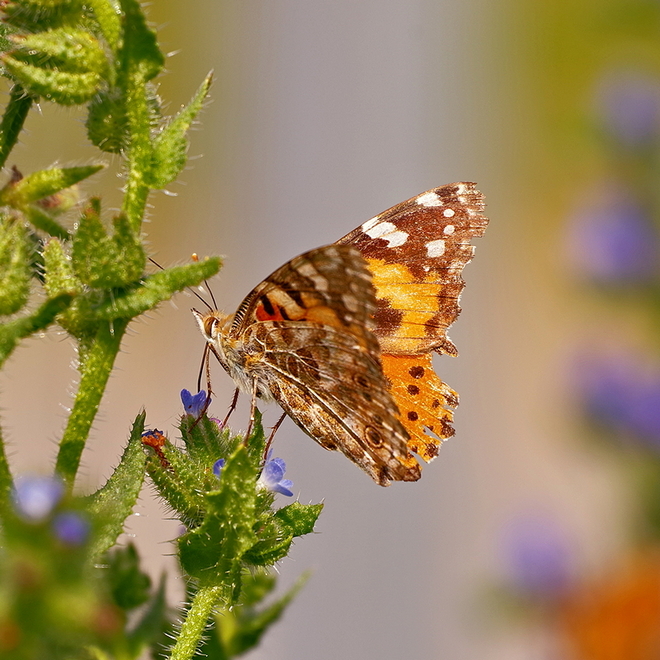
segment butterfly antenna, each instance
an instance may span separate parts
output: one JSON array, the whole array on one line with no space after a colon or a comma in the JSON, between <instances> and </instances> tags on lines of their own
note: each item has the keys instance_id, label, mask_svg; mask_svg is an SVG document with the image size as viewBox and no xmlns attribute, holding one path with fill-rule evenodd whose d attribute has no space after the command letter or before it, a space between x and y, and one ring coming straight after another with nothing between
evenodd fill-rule
<instances>
[{"instance_id":1,"label":"butterfly antenna","mask_svg":"<svg viewBox=\"0 0 660 660\"><path fill-rule=\"evenodd\" d=\"M214 295L207 280L204 278L203 282L210 297L212 301L214 306L214 310L218 309L217 303L215 299ZM191 258L195 262L199 261L198 255L194 252Z\"/></svg>"},{"instance_id":2,"label":"butterfly antenna","mask_svg":"<svg viewBox=\"0 0 660 660\"><path fill-rule=\"evenodd\" d=\"M206 287L209 292L214 306L210 304L196 291L191 287L185 287L196 297L212 312L217 310L217 304L206 280L203 281ZM149 256L149 261L155 265L155 266L164 271L166 269L160 265L160 264L150 257ZM198 260L197 255L193 255L193 261L197 262Z\"/></svg>"}]
</instances>

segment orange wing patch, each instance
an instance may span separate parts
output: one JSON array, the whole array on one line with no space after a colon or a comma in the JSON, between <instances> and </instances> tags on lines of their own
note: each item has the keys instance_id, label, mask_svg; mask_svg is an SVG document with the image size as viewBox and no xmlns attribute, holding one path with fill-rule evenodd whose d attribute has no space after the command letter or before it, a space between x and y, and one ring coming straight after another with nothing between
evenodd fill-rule
<instances>
[{"instance_id":1,"label":"orange wing patch","mask_svg":"<svg viewBox=\"0 0 660 660\"><path fill-rule=\"evenodd\" d=\"M387 263L383 259L371 259L366 260L372 274L377 300L377 310L374 316L376 326L375 331L383 353L414 355L434 350L454 356L458 351L446 335L446 329L453 321L458 312L458 298L462 285L440 279L432 272L422 278L416 277L407 265L400 263Z\"/></svg>"},{"instance_id":2,"label":"orange wing patch","mask_svg":"<svg viewBox=\"0 0 660 660\"><path fill-rule=\"evenodd\" d=\"M455 431L452 426L453 410L458 404L458 394L442 381L433 370L432 361L432 353L425 353L420 355L406 356L383 354L381 358L384 374L391 383L390 391L399 409L399 419L410 435L408 448L426 462L430 462L438 453L439 447L443 440L453 436ZM430 430L437 438L426 434L425 429Z\"/></svg>"}]
</instances>

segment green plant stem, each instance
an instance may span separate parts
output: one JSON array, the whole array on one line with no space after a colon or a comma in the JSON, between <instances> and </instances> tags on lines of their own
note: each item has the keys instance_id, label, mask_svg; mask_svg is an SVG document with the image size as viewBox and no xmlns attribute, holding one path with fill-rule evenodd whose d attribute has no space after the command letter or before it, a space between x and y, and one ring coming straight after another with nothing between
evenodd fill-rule
<instances>
[{"instance_id":1,"label":"green plant stem","mask_svg":"<svg viewBox=\"0 0 660 660\"><path fill-rule=\"evenodd\" d=\"M25 92L19 84L15 84L11 90L9 103L6 107L5 112L0 123L0 168L4 166L7 159L17 140L33 101L33 98Z\"/></svg>"},{"instance_id":2,"label":"green plant stem","mask_svg":"<svg viewBox=\"0 0 660 660\"><path fill-rule=\"evenodd\" d=\"M72 488L86 441L97 411L124 334L128 321L119 319L112 324L102 323L90 346L81 355L81 379L72 410L60 444L56 465L56 471L62 478L69 488Z\"/></svg>"},{"instance_id":3,"label":"green plant stem","mask_svg":"<svg viewBox=\"0 0 660 660\"><path fill-rule=\"evenodd\" d=\"M127 180L122 208L126 215L134 232L139 233L150 188L146 185L144 174L151 167L151 143L149 133L149 110L145 90L145 84L136 73L129 83L129 89L127 93L127 118L130 126L131 140L127 155Z\"/></svg>"},{"instance_id":4,"label":"green plant stem","mask_svg":"<svg viewBox=\"0 0 660 660\"><path fill-rule=\"evenodd\" d=\"M9 466L6 455L4 441L4 440L0 429L0 507L2 510L6 510L8 500L10 496L10 490L13 482Z\"/></svg>"},{"instance_id":5,"label":"green plant stem","mask_svg":"<svg viewBox=\"0 0 660 660\"><path fill-rule=\"evenodd\" d=\"M191 606L181 627L176 643L173 648L170 660L188 660L193 657L202 637L203 633L214 608L217 604L224 588L223 586L201 586L194 597Z\"/></svg>"}]
</instances>

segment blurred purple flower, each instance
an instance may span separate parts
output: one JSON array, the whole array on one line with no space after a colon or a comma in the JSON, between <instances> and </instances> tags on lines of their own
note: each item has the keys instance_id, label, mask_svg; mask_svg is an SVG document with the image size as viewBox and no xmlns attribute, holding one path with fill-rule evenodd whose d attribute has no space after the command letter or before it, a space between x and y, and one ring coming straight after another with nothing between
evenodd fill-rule
<instances>
[{"instance_id":1,"label":"blurred purple flower","mask_svg":"<svg viewBox=\"0 0 660 660\"><path fill-rule=\"evenodd\" d=\"M605 126L623 145L630 147L643 147L658 136L660 113L660 80L637 72L622 72L608 75L602 83L597 96L597 103Z\"/></svg>"},{"instance_id":2,"label":"blurred purple flower","mask_svg":"<svg viewBox=\"0 0 660 660\"><path fill-rule=\"evenodd\" d=\"M267 459L257 483L258 486L288 496L293 496L293 492L290 489L293 483L290 479L283 479L286 469L286 465L283 459L279 458Z\"/></svg>"},{"instance_id":3,"label":"blurred purple flower","mask_svg":"<svg viewBox=\"0 0 660 660\"><path fill-rule=\"evenodd\" d=\"M90 527L89 523L80 513L70 511L58 514L54 519L52 525L54 533L59 540L66 545L73 546L80 546L86 541L89 535Z\"/></svg>"},{"instance_id":4,"label":"blurred purple flower","mask_svg":"<svg viewBox=\"0 0 660 660\"><path fill-rule=\"evenodd\" d=\"M183 389L180 394L184 409L186 413L195 417L199 417L207 407L207 398L210 405L210 398L206 391L201 391L194 395L186 389Z\"/></svg>"},{"instance_id":5,"label":"blurred purple flower","mask_svg":"<svg viewBox=\"0 0 660 660\"><path fill-rule=\"evenodd\" d=\"M578 272L588 278L602 284L635 283L649 281L657 274L660 246L657 232L643 207L622 194L610 190L594 203L577 211L569 222L567 233L568 257Z\"/></svg>"},{"instance_id":6,"label":"blurred purple flower","mask_svg":"<svg viewBox=\"0 0 660 660\"><path fill-rule=\"evenodd\" d=\"M23 476L16 480L13 491L13 499L16 512L22 517L32 522L40 522L49 516L64 494L64 486L59 479L52 477Z\"/></svg>"},{"instance_id":7,"label":"blurred purple flower","mask_svg":"<svg viewBox=\"0 0 660 660\"><path fill-rule=\"evenodd\" d=\"M620 354L588 357L578 361L576 377L579 394L586 413L599 423L642 440L660 449L660 365L648 366L648 359Z\"/></svg>"},{"instance_id":8,"label":"blurred purple flower","mask_svg":"<svg viewBox=\"0 0 660 660\"><path fill-rule=\"evenodd\" d=\"M562 594L568 587L572 578L572 549L565 533L554 520L541 515L529 515L510 521L504 532L503 545L509 573L514 588L529 596L537 598L553 598Z\"/></svg>"}]
</instances>

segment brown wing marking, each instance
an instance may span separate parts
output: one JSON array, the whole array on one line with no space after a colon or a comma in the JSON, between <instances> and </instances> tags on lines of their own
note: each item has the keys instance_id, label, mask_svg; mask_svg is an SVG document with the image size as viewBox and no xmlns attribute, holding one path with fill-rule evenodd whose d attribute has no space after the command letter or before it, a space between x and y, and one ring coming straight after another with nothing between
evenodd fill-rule
<instances>
[{"instance_id":1,"label":"brown wing marking","mask_svg":"<svg viewBox=\"0 0 660 660\"><path fill-rule=\"evenodd\" d=\"M397 356L385 354L381 356L384 375L390 382L390 392L399 410L399 420L409 434L408 448L427 462L436 457L442 441L454 435L453 422L453 410L458 404L458 394L443 382L433 370L431 352L416 356ZM433 436L426 433L425 429L431 430Z\"/></svg>"}]
</instances>

